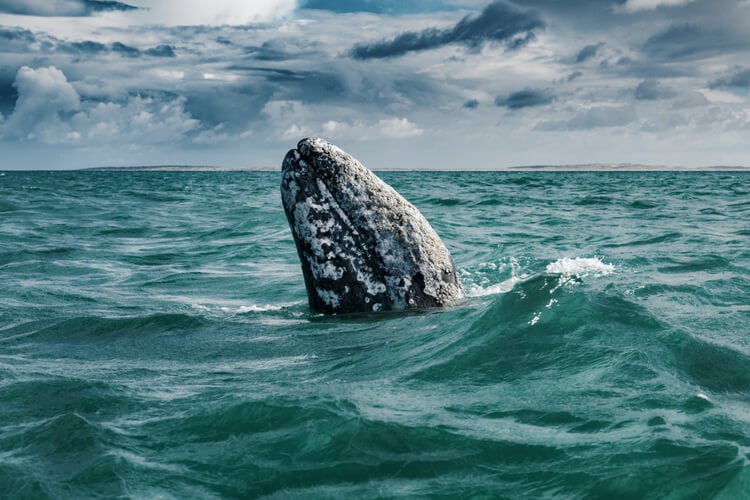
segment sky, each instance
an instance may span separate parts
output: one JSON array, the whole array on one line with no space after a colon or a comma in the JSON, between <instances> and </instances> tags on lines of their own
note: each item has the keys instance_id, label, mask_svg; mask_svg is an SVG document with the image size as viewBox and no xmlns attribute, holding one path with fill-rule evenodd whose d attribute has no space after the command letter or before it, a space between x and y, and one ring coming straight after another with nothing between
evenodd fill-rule
<instances>
[{"instance_id":1,"label":"sky","mask_svg":"<svg viewBox=\"0 0 750 500\"><path fill-rule=\"evenodd\" d=\"M522 165L621 163L681 166L750 165L750 0L130 0L125 2L88 0L0 0L0 169L49 169L146 165L205 165L235 167L278 167L285 154L302 137L319 136L336 143L372 168L491 169Z\"/></svg>"}]
</instances>

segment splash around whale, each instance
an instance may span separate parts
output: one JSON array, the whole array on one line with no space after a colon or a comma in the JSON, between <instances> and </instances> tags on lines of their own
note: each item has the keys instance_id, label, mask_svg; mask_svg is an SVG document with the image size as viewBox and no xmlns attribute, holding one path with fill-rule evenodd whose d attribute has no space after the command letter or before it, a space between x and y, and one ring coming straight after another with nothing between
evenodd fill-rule
<instances>
[{"instance_id":1,"label":"splash around whale","mask_svg":"<svg viewBox=\"0 0 750 500\"><path fill-rule=\"evenodd\" d=\"M311 309L328 314L442 307L456 304L463 296L463 289L452 258L445 245L421 213L398 193L353 157L327 141L317 138L306 138L286 154L282 166L281 196L299 256Z\"/></svg>"}]
</instances>

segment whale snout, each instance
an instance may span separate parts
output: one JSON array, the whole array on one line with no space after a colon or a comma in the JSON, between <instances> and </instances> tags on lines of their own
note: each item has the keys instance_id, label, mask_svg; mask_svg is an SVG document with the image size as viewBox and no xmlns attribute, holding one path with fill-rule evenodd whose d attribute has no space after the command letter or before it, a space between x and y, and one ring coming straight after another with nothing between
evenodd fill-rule
<instances>
[{"instance_id":1,"label":"whale snout","mask_svg":"<svg viewBox=\"0 0 750 500\"><path fill-rule=\"evenodd\" d=\"M306 138L286 154L282 167L281 195L300 259L311 308L326 313L374 311L415 307L439 307L453 304L463 296L463 290L450 254L438 235L418 210L393 189L353 157L329 142L318 138Z\"/></svg>"}]
</instances>

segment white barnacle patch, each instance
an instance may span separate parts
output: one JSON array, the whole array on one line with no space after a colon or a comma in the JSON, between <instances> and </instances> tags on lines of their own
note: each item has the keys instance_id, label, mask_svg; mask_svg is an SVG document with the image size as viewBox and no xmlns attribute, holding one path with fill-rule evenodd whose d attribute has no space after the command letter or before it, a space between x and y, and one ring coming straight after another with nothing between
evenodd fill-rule
<instances>
[{"instance_id":1,"label":"white barnacle patch","mask_svg":"<svg viewBox=\"0 0 750 500\"><path fill-rule=\"evenodd\" d=\"M322 263L317 266L317 272L315 273L319 278L323 278L333 280L340 280L343 276L345 272L343 268L336 266L330 261L325 261L327 262Z\"/></svg>"},{"instance_id":2,"label":"white barnacle patch","mask_svg":"<svg viewBox=\"0 0 750 500\"><path fill-rule=\"evenodd\" d=\"M327 305L332 308L338 308L341 303L341 296L335 292L331 290L324 290L319 287L316 287L316 292L321 301Z\"/></svg>"},{"instance_id":3,"label":"white barnacle patch","mask_svg":"<svg viewBox=\"0 0 750 500\"><path fill-rule=\"evenodd\" d=\"M404 276L400 279L403 283L402 288L406 289L406 290L410 289L412 285L412 281L410 276Z\"/></svg>"},{"instance_id":4,"label":"white barnacle patch","mask_svg":"<svg viewBox=\"0 0 750 500\"><path fill-rule=\"evenodd\" d=\"M357 281L361 282L364 286L366 290L369 295L374 296L386 292L386 285L380 281L374 280L372 275L366 272L358 271L357 274Z\"/></svg>"},{"instance_id":5,"label":"white barnacle patch","mask_svg":"<svg viewBox=\"0 0 750 500\"><path fill-rule=\"evenodd\" d=\"M315 202L312 197L307 197L305 203L311 208L319 212L325 212L329 211L330 207L329 203L325 201L318 203Z\"/></svg>"}]
</instances>

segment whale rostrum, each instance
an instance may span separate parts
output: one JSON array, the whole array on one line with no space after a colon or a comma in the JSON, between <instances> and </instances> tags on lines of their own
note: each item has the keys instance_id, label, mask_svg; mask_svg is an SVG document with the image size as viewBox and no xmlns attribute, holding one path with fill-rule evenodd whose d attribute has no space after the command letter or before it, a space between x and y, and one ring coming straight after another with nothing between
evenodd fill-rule
<instances>
[{"instance_id":1,"label":"whale rostrum","mask_svg":"<svg viewBox=\"0 0 750 500\"><path fill-rule=\"evenodd\" d=\"M299 142L297 148L289 151L283 161L281 189L282 201L298 252L311 309L328 314L339 313L441 307L454 304L463 297L463 289L450 253L435 231L417 209L392 188L350 155L323 139L307 138Z\"/></svg>"}]
</instances>

